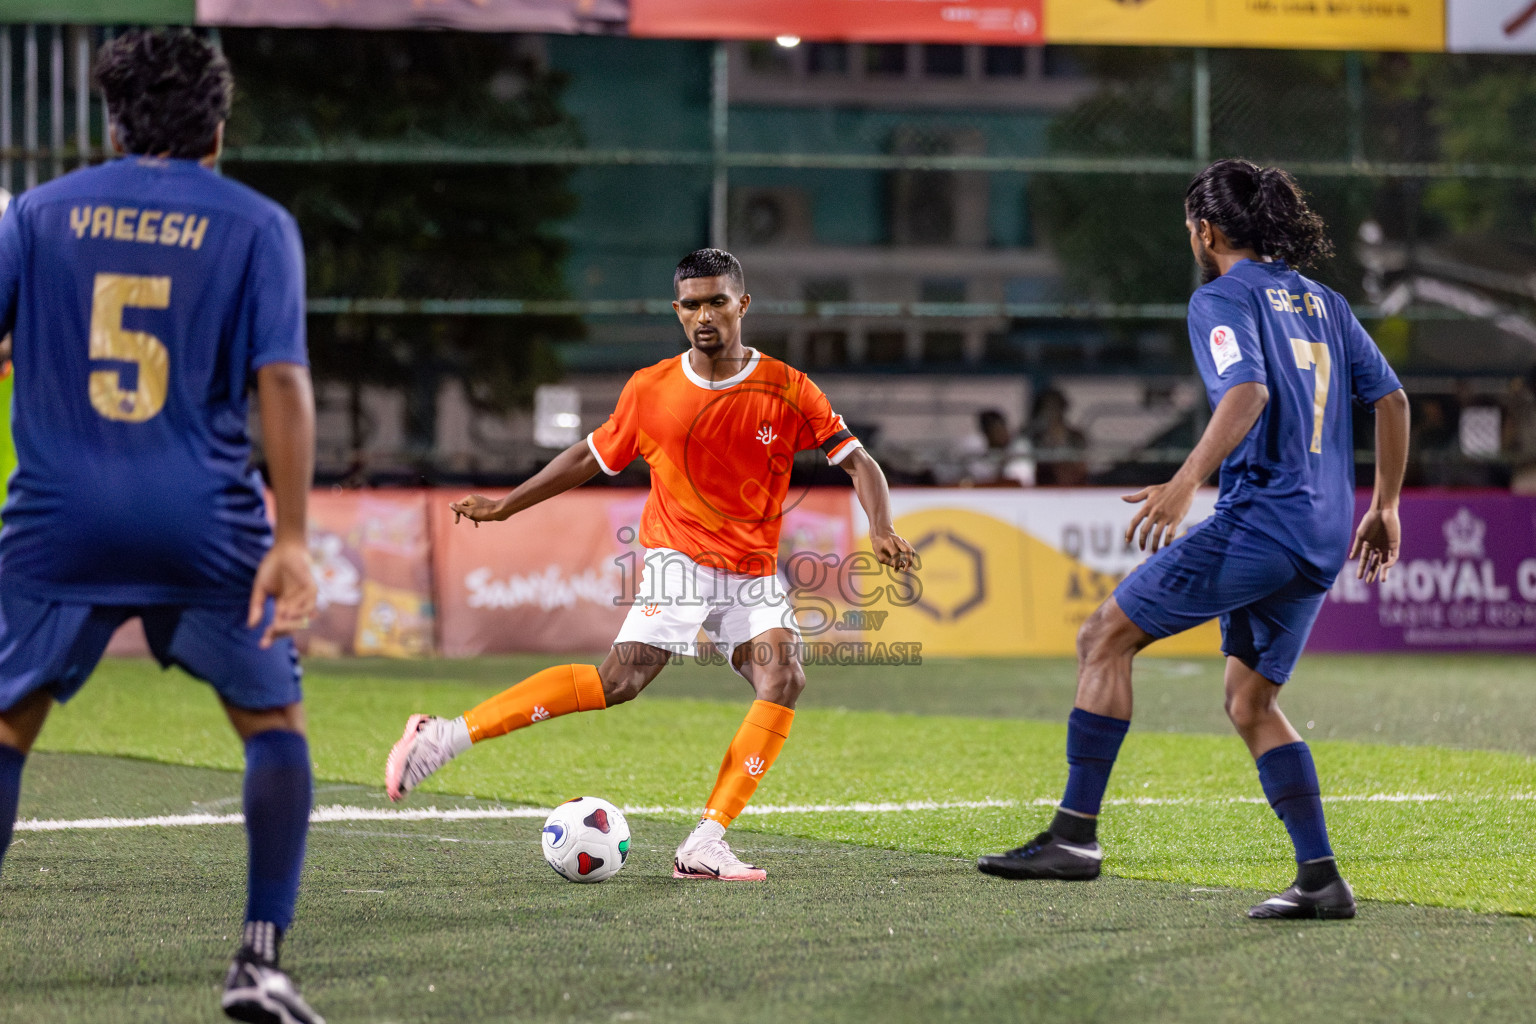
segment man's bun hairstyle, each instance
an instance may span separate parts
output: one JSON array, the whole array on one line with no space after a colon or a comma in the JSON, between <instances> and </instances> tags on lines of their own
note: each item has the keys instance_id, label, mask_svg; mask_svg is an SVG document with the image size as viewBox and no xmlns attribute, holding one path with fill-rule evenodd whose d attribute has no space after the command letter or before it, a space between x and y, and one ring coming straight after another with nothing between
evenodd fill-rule
<instances>
[{"instance_id":1,"label":"man's bun hairstyle","mask_svg":"<svg viewBox=\"0 0 1536 1024\"><path fill-rule=\"evenodd\" d=\"M1203 219L1220 228L1234 247L1253 250L1261 256L1281 258L1294 267L1304 267L1331 256L1334 251L1321 217L1307 206L1305 195L1294 178L1283 169L1262 167L1243 159L1226 159L1215 162L1195 176L1185 194L1185 212L1196 226Z\"/></svg>"},{"instance_id":2,"label":"man's bun hairstyle","mask_svg":"<svg viewBox=\"0 0 1536 1024\"><path fill-rule=\"evenodd\" d=\"M198 160L213 152L218 124L229 118L234 84L225 56L205 40L185 29L159 30L132 30L107 42L98 51L94 81L103 94L110 121L116 126L118 141L127 153Z\"/></svg>"}]
</instances>

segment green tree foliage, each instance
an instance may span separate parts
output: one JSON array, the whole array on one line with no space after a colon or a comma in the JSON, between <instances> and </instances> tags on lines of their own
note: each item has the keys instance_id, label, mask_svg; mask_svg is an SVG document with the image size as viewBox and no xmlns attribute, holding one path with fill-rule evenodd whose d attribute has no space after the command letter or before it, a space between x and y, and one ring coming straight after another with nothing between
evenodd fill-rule
<instances>
[{"instance_id":1,"label":"green tree foliage","mask_svg":"<svg viewBox=\"0 0 1536 1024\"><path fill-rule=\"evenodd\" d=\"M1187 295L1192 273L1179 211L1185 182L1170 175L1065 175L1041 175L1036 184L1036 207L1044 237L1060 261L1067 286L1075 295L1121 303L1177 301ZM1093 94L1052 123L1049 139L1053 154L1104 157L1185 157L1191 152L1190 80L1188 51L1094 48L1076 52L1085 69L1100 85Z\"/></svg>"},{"instance_id":2,"label":"green tree foliage","mask_svg":"<svg viewBox=\"0 0 1536 1024\"><path fill-rule=\"evenodd\" d=\"M1536 159L1536 77L1532 77L1529 57L1478 55L1421 55L1402 62L1392 83L1399 96L1420 108L1425 132L1433 138L1433 158L1450 162L1528 165ZM1536 226L1536 191L1529 183L1486 178L1458 177L1433 182L1425 189L1424 208L1440 222L1431 226L1450 232L1497 237L1509 241L1528 243Z\"/></svg>"},{"instance_id":3,"label":"green tree foliage","mask_svg":"<svg viewBox=\"0 0 1536 1024\"><path fill-rule=\"evenodd\" d=\"M1047 241L1060 260L1068 288L1082 297L1114 302L1183 302L1195 278L1181 208L1188 177L1164 173L1107 175L1045 175L1037 182L1038 212ZM1348 160L1352 143L1344 54L1265 51L1232 51L1211 53L1211 158L1240 157L1283 166L1297 160ZM1194 151L1193 56L1189 50L1089 48L1077 52L1078 60L1099 85L1093 94L1053 122L1049 140L1054 155L1190 159ZM1359 291L1360 276L1348 244L1366 210L1361 186L1348 180L1302 176L1310 200L1326 220L1342 256L1308 271L1345 292ZM1363 109L1353 124L1361 128Z\"/></svg>"},{"instance_id":4,"label":"green tree foliage","mask_svg":"<svg viewBox=\"0 0 1536 1024\"><path fill-rule=\"evenodd\" d=\"M552 227L576 208L565 167L265 163L244 159L230 163L230 172L288 207L298 219L305 241L311 296L467 298L478 297L563 298L566 245ZM260 147L387 142L417 145L579 145L576 123L560 106L561 76L546 68L529 42L514 37L466 34L252 30L226 32L222 38L237 79L237 99L226 142L259 158ZM558 374L553 343L581 335L581 323L574 318L381 316L317 316L310 319L312 359L319 379L348 382L354 393L366 382L406 389L408 435L423 456L431 450L437 388L446 377L460 377L474 403L499 410L527 401L536 385Z\"/></svg>"}]
</instances>

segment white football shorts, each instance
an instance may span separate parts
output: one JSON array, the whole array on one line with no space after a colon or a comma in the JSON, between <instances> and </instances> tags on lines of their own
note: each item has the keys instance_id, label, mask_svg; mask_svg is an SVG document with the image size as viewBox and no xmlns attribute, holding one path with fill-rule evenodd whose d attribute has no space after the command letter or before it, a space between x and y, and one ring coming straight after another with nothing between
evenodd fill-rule
<instances>
[{"instance_id":1,"label":"white football shorts","mask_svg":"<svg viewBox=\"0 0 1536 1024\"><path fill-rule=\"evenodd\" d=\"M682 655L700 657L708 653L699 646L699 633L702 628L713 650L732 660L738 648L771 629L787 629L799 640L793 608L777 576L746 576L710 568L673 549L647 549L638 592L614 643L642 643ZM778 652L752 651L749 656L760 661Z\"/></svg>"}]
</instances>

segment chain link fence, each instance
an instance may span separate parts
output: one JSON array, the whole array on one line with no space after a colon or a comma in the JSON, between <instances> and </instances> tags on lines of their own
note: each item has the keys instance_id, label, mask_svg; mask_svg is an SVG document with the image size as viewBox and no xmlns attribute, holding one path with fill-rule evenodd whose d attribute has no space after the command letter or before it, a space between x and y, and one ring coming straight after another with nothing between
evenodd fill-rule
<instances>
[{"instance_id":1,"label":"chain link fence","mask_svg":"<svg viewBox=\"0 0 1536 1024\"><path fill-rule=\"evenodd\" d=\"M825 375L1021 376L1029 386L1005 413L1013 431L1027 425L1032 399L1062 379L1189 372L1182 320L1193 277L1179 207L1187 178L1212 158L1239 155L1292 168L1329 221L1341 252L1315 274L1348 295L1395 364L1459 407L1504 403L1509 380L1532 365L1533 347L1518 331L1535 297L1536 255L1528 244L1536 214L1536 91L1520 58L1175 49L664 42L614 38L238 30L220 36L240 85L222 170L275 196L298 214L309 244L312 342L335 428L323 471L336 478L389 471L517 475L539 458L527 409L534 387L575 373L598 381L679 350L666 289L676 257L702 244L729 245L746 263L755 299L754 343ZM105 115L89 87L90 58L110 28L0 26L0 185L17 192L106 155ZM1103 451L1125 462L1161 458L1161 434ZM983 411L960 397L943 413L952 423ZM1167 389L1144 385L1139 399L1156 406ZM502 454L464 456L493 437Z\"/></svg>"}]
</instances>

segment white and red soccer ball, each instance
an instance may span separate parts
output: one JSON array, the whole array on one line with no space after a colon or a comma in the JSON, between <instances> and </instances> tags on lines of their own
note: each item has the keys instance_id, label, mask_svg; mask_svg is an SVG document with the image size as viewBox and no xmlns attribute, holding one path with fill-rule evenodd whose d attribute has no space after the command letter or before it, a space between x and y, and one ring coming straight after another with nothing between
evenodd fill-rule
<instances>
[{"instance_id":1,"label":"white and red soccer ball","mask_svg":"<svg viewBox=\"0 0 1536 1024\"><path fill-rule=\"evenodd\" d=\"M624 815L612 803L595 797L578 797L556 807L547 819L542 832L541 848L549 866L568 881L580 883L601 882L617 874L626 861L630 846L630 830Z\"/></svg>"}]
</instances>

